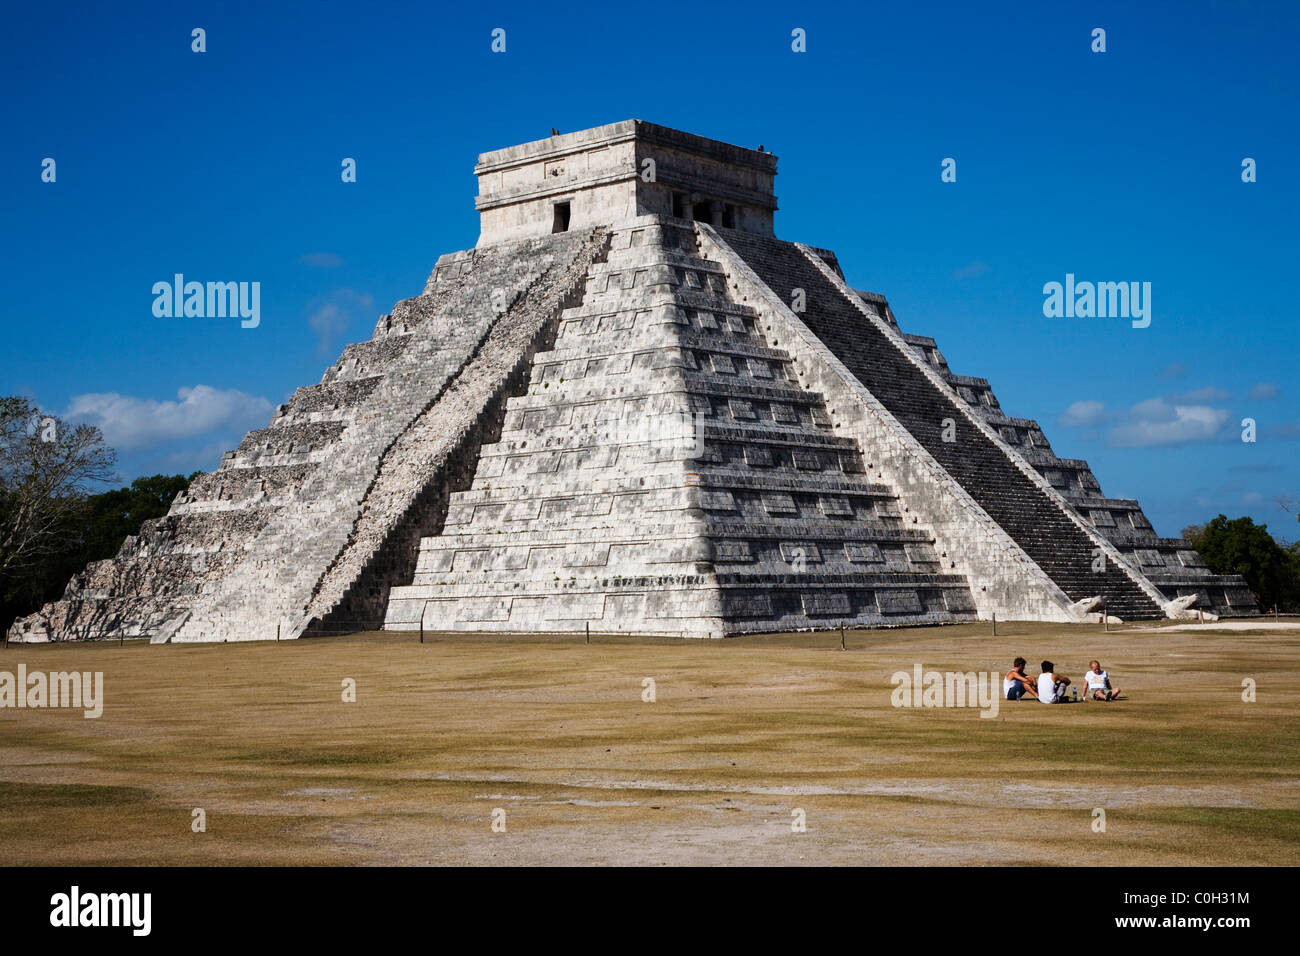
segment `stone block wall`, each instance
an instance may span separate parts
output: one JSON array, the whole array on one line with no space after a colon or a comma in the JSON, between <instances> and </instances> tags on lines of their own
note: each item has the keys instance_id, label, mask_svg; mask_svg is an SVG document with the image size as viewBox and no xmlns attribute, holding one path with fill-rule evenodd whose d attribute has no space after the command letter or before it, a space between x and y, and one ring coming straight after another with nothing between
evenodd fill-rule
<instances>
[{"instance_id":1,"label":"stone block wall","mask_svg":"<svg viewBox=\"0 0 1300 956\"><path fill-rule=\"evenodd\" d=\"M415 423L467 368L504 314L513 328L520 312L507 308L534 291L533 305L556 292L541 277L561 278L565 267L590 255L603 241L590 234L570 233L444 256L420 296L399 303L378 321L372 340L347 346L317 385L299 389L263 429L254 430L210 473L198 477L161 520L146 523L113 560L95 563L71 580L63 598L13 625L11 637L17 640L62 640L144 635L158 641L230 641L295 637L312 618L306 613L326 570L357 569L353 557L366 549L348 548L348 560L340 560L362 511L388 516L401 496L384 484L385 507L366 500L387 452ZM462 388L455 393L462 404L479 393L489 417L494 392ZM436 508L439 491L404 488ZM455 471L455 455L444 458L448 476Z\"/></svg>"},{"instance_id":2,"label":"stone block wall","mask_svg":"<svg viewBox=\"0 0 1300 956\"><path fill-rule=\"evenodd\" d=\"M573 261L541 274L527 287L466 360L460 371L392 443L385 453L377 476L368 490L345 547L317 584L306 613L309 624L323 630L379 626L383 621L390 588L411 580L421 537L440 531L451 492L469 486L482 444L497 440L507 398L521 389L535 351L553 341L560 312L578 301L587 271L605 252L607 233L595 229Z\"/></svg>"},{"instance_id":3,"label":"stone block wall","mask_svg":"<svg viewBox=\"0 0 1300 956\"><path fill-rule=\"evenodd\" d=\"M93 563L71 581L63 597L10 629L19 641L146 635L157 641L253 641L376 626L470 630L582 630L713 636L752 631L932 623L990 617L1072 621L1095 596L1120 618L1157 617L1180 595L1219 613L1254 613L1254 601L1241 578L1210 575L1186 541L1158 537L1135 500L1107 497L1086 462L1057 456L1037 423L1005 414L986 379L954 373L931 337L903 333L883 296L849 289L834 252L773 239L775 156L633 119L482 154L476 168L482 229L477 247L441 256L420 293L378 319L370 340L349 345L316 385L301 388L175 501L163 519L146 522L112 560Z\"/></svg>"},{"instance_id":4,"label":"stone block wall","mask_svg":"<svg viewBox=\"0 0 1300 956\"><path fill-rule=\"evenodd\" d=\"M1056 455L1038 422L1006 415L986 379L954 374L931 337L903 335L915 354L945 379L972 410L982 418L1070 504L1077 513L1111 543L1127 561L1169 600L1191 594L1198 596L1194 607L1223 616L1252 614L1258 611L1254 596L1239 575L1213 575L1186 539L1159 537L1135 499L1107 498L1086 460L1060 458Z\"/></svg>"},{"instance_id":5,"label":"stone block wall","mask_svg":"<svg viewBox=\"0 0 1300 956\"><path fill-rule=\"evenodd\" d=\"M568 229L587 230L596 225L620 224L647 214L695 218L771 236L776 200L772 192L777 160L771 154L728 144L638 120L626 121L552 137L482 154L475 169L480 188L476 201L481 223L480 247L523 237L551 234L567 222Z\"/></svg>"},{"instance_id":6,"label":"stone block wall","mask_svg":"<svg viewBox=\"0 0 1300 956\"><path fill-rule=\"evenodd\" d=\"M855 442L833 434L824 399L797 384L788 354L764 344L753 310L730 299L722 269L701 257L688 224L649 216L614 231L611 254L589 269L582 305L564 312L554 347L535 355L527 394L509 400L500 441L483 446L471 488L453 493L441 534L424 539L412 584L392 590L387 621L389 628L533 631L602 631L713 636L750 631L971 620L975 611L966 579L943 570L927 529L907 523L891 489L867 477Z\"/></svg>"},{"instance_id":7,"label":"stone block wall","mask_svg":"<svg viewBox=\"0 0 1300 956\"><path fill-rule=\"evenodd\" d=\"M963 486L939 464L824 342L749 263L763 255L767 240L743 257L736 249L741 240L735 235L700 226L702 253L723 266L735 296L757 311L764 337L794 357L793 367L802 386L825 395L834 426L864 450L866 473L898 490L904 520L930 529L941 568L964 577L969 582L972 602L980 617L1069 621L1071 599L981 507ZM789 255L803 255L784 242L773 249L776 257L768 274L778 273Z\"/></svg>"}]
</instances>

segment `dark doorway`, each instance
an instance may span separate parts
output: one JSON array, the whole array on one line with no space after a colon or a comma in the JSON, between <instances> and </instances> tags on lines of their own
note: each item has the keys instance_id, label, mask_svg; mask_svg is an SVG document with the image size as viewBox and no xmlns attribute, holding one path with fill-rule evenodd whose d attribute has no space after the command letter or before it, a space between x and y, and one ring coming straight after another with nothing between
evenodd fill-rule
<instances>
[{"instance_id":1,"label":"dark doorway","mask_svg":"<svg viewBox=\"0 0 1300 956\"><path fill-rule=\"evenodd\" d=\"M568 231L570 220L570 202L566 202L568 201L554 204L554 215L552 233L558 233Z\"/></svg>"}]
</instances>

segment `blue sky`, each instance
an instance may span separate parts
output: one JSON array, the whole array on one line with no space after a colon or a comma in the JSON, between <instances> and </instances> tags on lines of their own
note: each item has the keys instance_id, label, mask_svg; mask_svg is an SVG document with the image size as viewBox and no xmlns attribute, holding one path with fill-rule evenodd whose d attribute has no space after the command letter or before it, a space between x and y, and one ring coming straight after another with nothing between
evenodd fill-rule
<instances>
[{"instance_id":1,"label":"blue sky","mask_svg":"<svg viewBox=\"0 0 1300 956\"><path fill-rule=\"evenodd\" d=\"M1139 498L1162 535L1218 514L1249 514L1289 540L1300 536L1293 503L1300 494L1300 395L1296 322L1300 4L1290 2L875 4L356 4L303 2L13 6L0 39L0 184L6 332L0 394L23 393L53 412L99 424L119 450L122 477L209 468L299 386L315 383L346 342L368 338L379 315L420 290L438 255L475 244L474 166L478 152L634 117L777 153L778 236L835 249L852 285L887 294L904 330L935 336L955 372L988 377L1008 414L1039 419L1060 456L1088 458L1108 495ZM180 272L193 279L261 282L261 325L249 330L233 319L155 318L151 286ZM1042 286L1070 273L1080 280L1151 282L1152 324L1143 330L1122 319L1044 317ZM357 182L340 181L342 158L356 158ZM1240 441L1242 418L1257 420L1258 441ZM191 52L192 28L206 29L207 53ZM956 159L957 182L940 182L940 162ZM489 50L494 27L506 29L506 53ZM793 28L807 31L807 53L791 52ZM1242 183L1243 158L1257 161L1257 182ZM1095 27L1106 29L1106 53L1090 51ZM43 158L56 160L56 182L41 182Z\"/></svg>"}]
</instances>

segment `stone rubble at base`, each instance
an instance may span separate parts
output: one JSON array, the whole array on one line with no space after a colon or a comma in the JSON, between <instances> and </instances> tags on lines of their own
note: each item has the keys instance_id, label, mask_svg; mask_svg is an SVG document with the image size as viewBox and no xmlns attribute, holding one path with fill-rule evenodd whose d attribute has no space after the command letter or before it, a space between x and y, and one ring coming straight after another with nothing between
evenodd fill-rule
<instances>
[{"instance_id":1,"label":"stone rubble at base","mask_svg":"<svg viewBox=\"0 0 1300 956\"><path fill-rule=\"evenodd\" d=\"M952 373L932 338L901 332L884 297L849 289L833 253L773 237L775 156L634 120L486 153L477 164L482 235L476 248L441 256L421 295L398 303L367 342L350 345L317 385L304 388L175 501L167 517L145 523L114 559L93 563L71 580L63 599L12 625L11 640L34 641L146 636L157 642L268 640L366 628L627 633L714 637L747 632L1015 619L1057 621L1234 615L1258 612L1242 578L1211 575L1187 541L1158 537L1135 500L1106 498L1086 462L1056 457L1037 422L1005 415L986 380Z\"/></svg>"}]
</instances>

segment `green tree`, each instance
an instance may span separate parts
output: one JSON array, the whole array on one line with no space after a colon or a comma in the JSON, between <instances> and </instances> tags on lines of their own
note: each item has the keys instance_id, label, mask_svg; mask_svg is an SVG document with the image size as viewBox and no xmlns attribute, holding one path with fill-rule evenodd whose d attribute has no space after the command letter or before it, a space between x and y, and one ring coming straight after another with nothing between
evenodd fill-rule
<instances>
[{"instance_id":1,"label":"green tree","mask_svg":"<svg viewBox=\"0 0 1300 956\"><path fill-rule=\"evenodd\" d=\"M1231 520L1221 514L1205 525L1186 528L1184 534L1200 554L1211 571L1218 574L1237 574L1244 578L1263 610L1277 606L1285 611L1300 608L1300 557L1294 549L1283 548L1268 532L1265 524L1256 525L1249 516Z\"/></svg>"},{"instance_id":2,"label":"green tree","mask_svg":"<svg viewBox=\"0 0 1300 956\"><path fill-rule=\"evenodd\" d=\"M84 424L72 428L20 397L0 397L0 632L6 631L15 617L36 611L43 603L61 597L69 579L89 562L114 557L127 536L137 534L143 521L166 515L174 498L198 474L140 477L128 487L92 495L92 488L110 481L116 457L98 429Z\"/></svg>"},{"instance_id":3,"label":"green tree","mask_svg":"<svg viewBox=\"0 0 1300 956\"><path fill-rule=\"evenodd\" d=\"M165 516L168 512L172 501L200 473L196 472L187 477L180 475L157 475L135 479L129 487L113 490L89 497L86 503L86 518L83 542L75 556L81 564L113 557L127 536L136 534L144 521Z\"/></svg>"}]
</instances>

